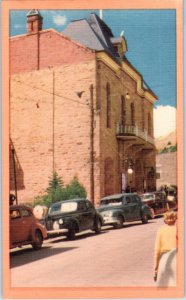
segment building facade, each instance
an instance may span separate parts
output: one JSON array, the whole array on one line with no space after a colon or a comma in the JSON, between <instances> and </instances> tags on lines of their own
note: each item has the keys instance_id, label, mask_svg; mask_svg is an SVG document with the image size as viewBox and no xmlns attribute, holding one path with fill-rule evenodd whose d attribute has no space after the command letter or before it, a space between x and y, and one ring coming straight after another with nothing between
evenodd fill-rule
<instances>
[{"instance_id":1,"label":"building facade","mask_svg":"<svg viewBox=\"0 0 186 300\"><path fill-rule=\"evenodd\" d=\"M31 10L27 16L27 34L10 38L10 69L11 73L10 88L10 191L17 194L18 202L27 202L44 193L53 171L56 171L66 184L76 175L84 186L90 199L96 204L102 196L120 192L128 189L140 192L155 190L156 186L155 171L155 158L156 152L153 134L153 105L157 99L155 95L144 83L141 75L126 58L127 45L124 37L114 37L109 27L95 14L91 14L88 20L78 20L70 23L63 33L59 33L52 29L42 30L42 17L38 10Z\"/></svg>"}]
</instances>

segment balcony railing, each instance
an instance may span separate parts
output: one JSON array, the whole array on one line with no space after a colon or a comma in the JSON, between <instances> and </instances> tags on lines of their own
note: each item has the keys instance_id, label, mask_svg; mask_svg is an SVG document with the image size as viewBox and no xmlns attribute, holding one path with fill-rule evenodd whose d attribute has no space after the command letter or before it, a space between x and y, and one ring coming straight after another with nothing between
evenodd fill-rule
<instances>
[{"instance_id":1,"label":"balcony railing","mask_svg":"<svg viewBox=\"0 0 186 300\"><path fill-rule=\"evenodd\" d=\"M118 123L117 126L116 130L116 134L118 137L121 136L135 136L140 138L154 145L154 138L149 135L148 136L147 130L141 130L138 126L128 125L123 125Z\"/></svg>"}]
</instances>

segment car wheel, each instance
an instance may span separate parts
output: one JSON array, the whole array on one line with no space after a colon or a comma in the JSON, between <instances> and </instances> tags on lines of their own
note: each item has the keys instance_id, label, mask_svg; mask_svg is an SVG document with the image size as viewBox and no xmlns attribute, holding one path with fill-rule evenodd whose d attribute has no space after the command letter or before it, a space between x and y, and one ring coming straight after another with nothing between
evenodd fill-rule
<instances>
[{"instance_id":1,"label":"car wheel","mask_svg":"<svg viewBox=\"0 0 186 300\"><path fill-rule=\"evenodd\" d=\"M116 229L124 227L123 226L123 224L124 220L122 216L119 216L116 224L115 224L112 226Z\"/></svg>"},{"instance_id":2,"label":"car wheel","mask_svg":"<svg viewBox=\"0 0 186 300\"><path fill-rule=\"evenodd\" d=\"M142 219L141 219L143 224L149 223L148 222L148 216L144 214L142 217Z\"/></svg>"},{"instance_id":3,"label":"car wheel","mask_svg":"<svg viewBox=\"0 0 186 300\"><path fill-rule=\"evenodd\" d=\"M35 241L32 245L32 246L34 250L38 250L41 249L43 242L43 237L40 231L37 230L35 233Z\"/></svg>"},{"instance_id":4,"label":"car wheel","mask_svg":"<svg viewBox=\"0 0 186 300\"><path fill-rule=\"evenodd\" d=\"M99 234L101 231L101 222L99 218L96 220L95 229L94 230L96 234Z\"/></svg>"},{"instance_id":5,"label":"car wheel","mask_svg":"<svg viewBox=\"0 0 186 300\"><path fill-rule=\"evenodd\" d=\"M69 229L69 231L67 235L67 238L70 240L74 240L75 238L76 231L76 227L74 223L72 223Z\"/></svg>"}]
</instances>

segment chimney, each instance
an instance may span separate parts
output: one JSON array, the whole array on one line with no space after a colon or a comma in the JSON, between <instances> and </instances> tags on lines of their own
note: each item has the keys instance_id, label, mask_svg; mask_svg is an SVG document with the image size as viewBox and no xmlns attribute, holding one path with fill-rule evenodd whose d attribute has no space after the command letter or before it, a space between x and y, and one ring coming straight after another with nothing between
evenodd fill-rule
<instances>
[{"instance_id":1,"label":"chimney","mask_svg":"<svg viewBox=\"0 0 186 300\"><path fill-rule=\"evenodd\" d=\"M27 32L28 34L37 33L42 30L42 24L43 18L38 10L33 9L32 11L31 9L27 15Z\"/></svg>"}]
</instances>

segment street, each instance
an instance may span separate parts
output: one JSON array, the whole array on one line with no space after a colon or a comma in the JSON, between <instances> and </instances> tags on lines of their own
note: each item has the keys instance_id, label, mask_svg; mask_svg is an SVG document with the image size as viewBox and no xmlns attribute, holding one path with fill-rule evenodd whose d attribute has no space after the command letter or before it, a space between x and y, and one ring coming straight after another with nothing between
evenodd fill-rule
<instances>
[{"instance_id":1,"label":"street","mask_svg":"<svg viewBox=\"0 0 186 300\"><path fill-rule=\"evenodd\" d=\"M157 218L150 221L147 225L140 222L126 223L122 229L114 229L111 227L102 227L102 234L96 235L90 231L79 234L74 241L69 241L64 237L53 238L45 241L42 249L34 252L30 246L12 250L10 255L11 277L11 287L100 287L149 286L155 286L153 279L153 266L154 244L157 229L163 224L163 218Z\"/></svg>"}]
</instances>

